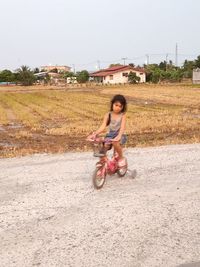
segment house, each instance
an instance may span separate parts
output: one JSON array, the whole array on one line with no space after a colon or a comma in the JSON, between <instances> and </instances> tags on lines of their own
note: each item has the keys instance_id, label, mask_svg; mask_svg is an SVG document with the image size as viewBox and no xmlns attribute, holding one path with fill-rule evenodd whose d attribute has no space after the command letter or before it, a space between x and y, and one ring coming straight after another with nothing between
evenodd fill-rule
<instances>
[{"instance_id":1,"label":"house","mask_svg":"<svg viewBox=\"0 0 200 267\"><path fill-rule=\"evenodd\" d=\"M47 72L51 72L53 70L57 69L57 71L58 73L69 72L71 71L71 67L67 66L63 66L53 65L55 66L50 65L48 66L41 66L41 67L40 69Z\"/></svg>"},{"instance_id":2,"label":"house","mask_svg":"<svg viewBox=\"0 0 200 267\"><path fill-rule=\"evenodd\" d=\"M61 73L49 72L38 72L40 73L35 73L34 75L37 79L37 83L42 84L46 83L44 82L46 81L50 82L50 84L56 85L60 83L65 83L65 81L62 77L62 74ZM48 78L49 75L50 81Z\"/></svg>"},{"instance_id":3,"label":"house","mask_svg":"<svg viewBox=\"0 0 200 267\"><path fill-rule=\"evenodd\" d=\"M94 81L98 83L109 84L115 84L124 83L128 83L128 76L130 72L132 72L136 73L137 76L140 77L140 83L145 83L146 81L146 74L143 68L135 67L133 67L129 65L116 65L118 66L113 66L109 68L100 70L96 72L90 74L90 77L93 78Z\"/></svg>"},{"instance_id":4,"label":"house","mask_svg":"<svg viewBox=\"0 0 200 267\"><path fill-rule=\"evenodd\" d=\"M63 73L72 71L71 70L71 68L67 66L63 66L53 65L55 66L49 65L51 66L41 66L41 72L40 72L34 75L39 78L39 77L43 77L44 78L48 73L48 75L50 78L50 84L54 85L65 84L66 81L65 80L63 77Z\"/></svg>"},{"instance_id":5,"label":"house","mask_svg":"<svg viewBox=\"0 0 200 267\"><path fill-rule=\"evenodd\" d=\"M198 69L193 70L193 76L192 81L193 79L193 84L200 84L200 68L196 68Z\"/></svg>"}]
</instances>

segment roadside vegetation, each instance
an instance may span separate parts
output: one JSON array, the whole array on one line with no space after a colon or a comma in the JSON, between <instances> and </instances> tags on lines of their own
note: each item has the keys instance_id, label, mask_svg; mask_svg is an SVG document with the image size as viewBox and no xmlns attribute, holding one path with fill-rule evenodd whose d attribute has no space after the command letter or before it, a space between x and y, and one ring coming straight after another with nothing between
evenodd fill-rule
<instances>
[{"instance_id":1,"label":"roadside vegetation","mask_svg":"<svg viewBox=\"0 0 200 267\"><path fill-rule=\"evenodd\" d=\"M154 83L154 84L166 82L171 83L175 83L180 82L184 79L191 79L192 75L193 69L200 68L200 55L194 60L185 60L182 66L175 66L171 60L169 62L167 61L160 62L159 64L150 64L142 66L146 72L146 81L149 83ZM19 84L23 86L28 86L32 85L37 82L45 84L50 84L50 77L48 73L43 76L36 76L41 71L37 67L32 70L27 66L22 65L20 68L13 72L7 69L0 71L0 83L12 83ZM51 72L59 74L59 78L65 80L66 84L68 79L70 79L71 83L77 83L81 84L89 82L89 72L86 70L82 70L75 73L70 71L66 72L58 72L57 68L51 70ZM130 84L135 84L139 83L140 79L134 72L130 72L128 78ZM129 66L135 67L134 63L130 63ZM113 66L120 64L111 64L110 67ZM141 66L135 66L140 68Z\"/></svg>"}]
</instances>

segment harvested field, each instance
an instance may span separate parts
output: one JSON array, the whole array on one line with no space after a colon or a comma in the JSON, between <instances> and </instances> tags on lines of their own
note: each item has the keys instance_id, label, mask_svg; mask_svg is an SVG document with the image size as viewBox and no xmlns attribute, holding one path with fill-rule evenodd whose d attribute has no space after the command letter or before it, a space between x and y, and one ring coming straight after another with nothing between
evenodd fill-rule
<instances>
[{"instance_id":1,"label":"harvested field","mask_svg":"<svg viewBox=\"0 0 200 267\"><path fill-rule=\"evenodd\" d=\"M129 136L129 140L127 146L131 147L136 146L149 146L179 143L191 143L200 142L200 88L189 85L137 85L133 86L104 86L81 88L25 87L0 88L0 157L10 157L35 153L50 152L81 151L85 151L89 149L88 145L85 141L86 135L97 128L101 123L104 113L108 111L111 97L117 93L124 94L128 100L127 127L127 132Z\"/></svg>"}]
</instances>

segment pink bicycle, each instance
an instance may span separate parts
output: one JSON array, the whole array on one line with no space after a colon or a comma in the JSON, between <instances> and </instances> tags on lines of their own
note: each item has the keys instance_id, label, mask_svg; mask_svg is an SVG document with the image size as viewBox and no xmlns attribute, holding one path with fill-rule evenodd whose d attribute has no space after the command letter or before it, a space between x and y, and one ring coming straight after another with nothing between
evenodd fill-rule
<instances>
[{"instance_id":1,"label":"pink bicycle","mask_svg":"<svg viewBox=\"0 0 200 267\"><path fill-rule=\"evenodd\" d=\"M96 189L98 189L102 188L105 182L107 174L108 175L112 175L116 173L117 173L119 177L123 177L127 173L128 167L127 160L128 159L124 158L124 165L119 167L118 160L119 158L116 152L114 152L112 158L108 158L106 154L107 150L111 149L112 145L111 143L106 142L105 138L97 137L94 139L90 138L87 138L88 141L92 142L93 146L94 153L94 157L99 157L100 159L96 164L96 165L92 178L93 184ZM105 141L108 147L109 145L110 147L109 149L105 149Z\"/></svg>"}]
</instances>

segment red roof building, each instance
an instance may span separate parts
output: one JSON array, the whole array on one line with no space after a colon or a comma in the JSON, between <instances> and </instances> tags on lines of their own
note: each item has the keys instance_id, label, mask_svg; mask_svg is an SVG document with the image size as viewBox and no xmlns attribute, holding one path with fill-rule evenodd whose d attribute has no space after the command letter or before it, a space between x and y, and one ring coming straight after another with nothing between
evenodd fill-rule
<instances>
[{"instance_id":1,"label":"red roof building","mask_svg":"<svg viewBox=\"0 0 200 267\"><path fill-rule=\"evenodd\" d=\"M118 66L113 66L109 68L100 70L96 72L90 74L90 78L91 77L97 82L107 84L128 83L128 76L130 72L136 73L137 76L140 77L140 83L142 83L146 82L146 74L144 69L142 68L137 68L127 65L126 66L122 65L116 65Z\"/></svg>"}]
</instances>

